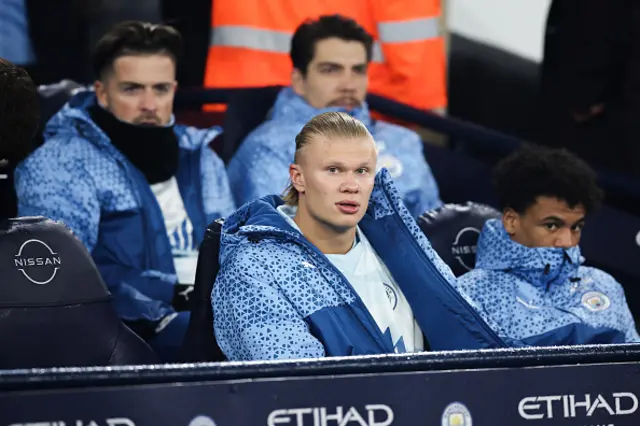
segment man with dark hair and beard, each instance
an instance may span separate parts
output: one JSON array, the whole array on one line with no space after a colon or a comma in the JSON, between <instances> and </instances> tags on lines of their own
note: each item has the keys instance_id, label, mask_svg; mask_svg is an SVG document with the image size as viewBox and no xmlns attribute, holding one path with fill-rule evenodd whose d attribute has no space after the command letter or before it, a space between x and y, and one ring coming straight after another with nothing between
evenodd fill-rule
<instances>
[{"instance_id":1,"label":"man with dark hair and beard","mask_svg":"<svg viewBox=\"0 0 640 426\"><path fill-rule=\"evenodd\" d=\"M36 88L32 80L26 71L7 60L0 58L0 200L0 218L15 217L17 212L16 198L13 186L13 171L17 163L24 159L32 151L34 144L34 136L38 128L38 109Z\"/></svg>"},{"instance_id":2,"label":"man with dark hair and beard","mask_svg":"<svg viewBox=\"0 0 640 426\"><path fill-rule=\"evenodd\" d=\"M307 122L323 112L344 112L364 123L376 142L379 155L378 167L387 169L396 184L405 205L414 217L441 205L438 186L430 167L425 160L422 140L416 132L396 125L372 118L366 100L369 77L368 67L374 56L373 38L354 20L338 15L325 15L313 20L307 20L299 25L291 39L290 56L293 67L290 86L282 89L275 100L270 117L246 137L228 165L229 179L236 203L241 205L267 195L280 194L288 184L287 169L295 154L295 138Z\"/></svg>"},{"instance_id":3,"label":"man with dark hair and beard","mask_svg":"<svg viewBox=\"0 0 640 426\"><path fill-rule=\"evenodd\" d=\"M201 130L175 124L172 112L176 83L176 66L182 43L180 34L171 27L134 21L118 24L99 41L94 51L93 64L98 79L94 85L95 92L87 91L76 94L48 123L44 131L45 143L17 168L16 179L20 215L42 215L63 222L72 229L90 251L112 293L122 319L150 343L163 360L174 360L188 324L186 305L195 274L198 246L208 223L233 211L234 207L223 163L209 147L210 141L220 133L219 127Z\"/></svg>"}]
</instances>

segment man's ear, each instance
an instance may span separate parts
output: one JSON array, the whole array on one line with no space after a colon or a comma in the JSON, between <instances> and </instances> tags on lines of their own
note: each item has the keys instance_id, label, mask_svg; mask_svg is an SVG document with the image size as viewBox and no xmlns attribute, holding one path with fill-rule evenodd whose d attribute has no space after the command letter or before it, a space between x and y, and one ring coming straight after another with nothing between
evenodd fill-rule
<instances>
[{"instance_id":1,"label":"man's ear","mask_svg":"<svg viewBox=\"0 0 640 426\"><path fill-rule=\"evenodd\" d=\"M108 104L107 94L105 84L100 80L96 80L94 83L94 89L97 99L98 103L104 108L107 108Z\"/></svg>"},{"instance_id":2,"label":"man's ear","mask_svg":"<svg viewBox=\"0 0 640 426\"><path fill-rule=\"evenodd\" d=\"M520 215L514 210L510 208L504 210L502 217L503 226L508 234L513 237L516 233L519 228Z\"/></svg>"},{"instance_id":3,"label":"man's ear","mask_svg":"<svg viewBox=\"0 0 640 426\"><path fill-rule=\"evenodd\" d=\"M305 79L303 74L299 69L293 68L291 76L291 86L295 93L300 96L304 97L306 93L305 86Z\"/></svg>"},{"instance_id":4,"label":"man's ear","mask_svg":"<svg viewBox=\"0 0 640 426\"><path fill-rule=\"evenodd\" d=\"M291 164L289 167L289 171L290 179L294 188L296 189L299 194L304 193L305 187L305 182L303 173L300 164Z\"/></svg>"}]
</instances>

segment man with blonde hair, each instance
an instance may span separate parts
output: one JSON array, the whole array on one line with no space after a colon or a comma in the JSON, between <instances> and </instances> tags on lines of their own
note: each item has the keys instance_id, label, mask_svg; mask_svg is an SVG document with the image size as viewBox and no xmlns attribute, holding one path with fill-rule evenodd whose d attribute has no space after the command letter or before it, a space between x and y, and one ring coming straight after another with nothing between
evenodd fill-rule
<instances>
[{"instance_id":1,"label":"man with blonde hair","mask_svg":"<svg viewBox=\"0 0 640 426\"><path fill-rule=\"evenodd\" d=\"M268 196L245 205L226 220L222 230L220 259L221 267L212 294L215 338L229 360L281 359L414 352L430 349L450 349L500 347L503 343L482 320L470 305L453 290L454 276L433 250L404 205L385 168L376 174L377 150L373 138L363 123L343 112L326 112L311 119L296 137L294 163L289 166L290 185L284 197Z\"/></svg>"}]
</instances>

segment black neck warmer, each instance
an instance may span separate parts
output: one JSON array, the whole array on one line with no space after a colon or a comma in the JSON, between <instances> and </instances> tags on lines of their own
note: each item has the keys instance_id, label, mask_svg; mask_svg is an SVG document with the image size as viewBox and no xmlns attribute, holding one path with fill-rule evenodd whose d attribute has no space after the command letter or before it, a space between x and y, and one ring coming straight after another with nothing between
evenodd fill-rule
<instances>
[{"instance_id":1,"label":"black neck warmer","mask_svg":"<svg viewBox=\"0 0 640 426\"><path fill-rule=\"evenodd\" d=\"M166 181L176 174L179 158L179 150L178 139L174 132L173 125L167 126L147 126L130 124L117 119L113 114L99 105L95 105L89 109L89 113L94 122L103 130L110 139L112 144L125 155L128 160L143 173L149 184L153 184Z\"/></svg>"}]
</instances>

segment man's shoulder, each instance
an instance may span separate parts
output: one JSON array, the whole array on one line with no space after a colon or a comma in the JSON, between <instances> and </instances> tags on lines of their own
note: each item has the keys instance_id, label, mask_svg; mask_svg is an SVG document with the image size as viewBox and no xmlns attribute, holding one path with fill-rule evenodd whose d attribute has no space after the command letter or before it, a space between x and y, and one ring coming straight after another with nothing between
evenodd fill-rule
<instances>
[{"instance_id":1,"label":"man's shoulder","mask_svg":"<svg viewBox=\"0 0 640 426\"><path fill-rule=\"evenodd\" d=\"M68 134L57 134L47 139L44 144L27 157L19 167L22 170L34 170L49 171L74 165L78 162L89 163L93 159L103 156L100 151L92 142L76 134L70 133Z\"/></svg>"},{"instance_id":2,"label":"man's shoulder","mask_svg":"<svg viewBox=\"0 0 640 426\"><path fill-rule=\"evenodd\" d=\"M249 285L254 280L265 283L269 283L275 287L297 287L291 280L299 267L303 267L307 258L298 247L288 242L268 238L259 240L254 240L249 237L240 241L236 241L233 248L229 250L228 254L222 256L220 268L221 276L227 278L223 279L234 286L241 282Z\"/></svg>"},{"instance_id":3,"label":"man's shoulder","mask_svg":"<svg viewBox=\"0 0 640 426\"><path fill-rule=\"evenodd\" d=\"M286 167L293 158L295 151L295 138L301 127L294 126L289 123L282 122L277 120L270 120L263 123L245 137L229 164L229 170L237 172L238 170L245 171L252 173L264 173L265 168L269 169L271 173L279 173L284 171L286 175ZM268 158L270 161L263 161Z\"/></svg>"},{"instance_id":4,"label":"man's shoulder","mask_svg":"<svg viewBox=\"0 0 640 426\"><path fill-rule=\"evenodd\" d=\"M592 285L595 289L600 289L604 291L622 291L622 286L612 275L598 268L586 266L580 266L578 270L578 276L581 280L581 283L586 286Z\"/></svg>"},{"instance_id":5,"label":"man's shoulder","mask_svg":"<svg viewBox=\"0 0 640 426\"><path fill-rule=\"evenodd\" d=\"M488 270L477 268L478 269L473 269L457 278L458 287L471 294L480 294L489 291L493 291L499 288L506 288L505 283L516 280L517 278L508 273L501 271Z\"/></svg>"},{"instance_id":6,"label":"man's shoulder","mask_svg":"<svg viewBox=\"0 0 640 426\"><path fill-rule=\"evenodd\" d=\"M420 140L420 136L414 131L408 128L398 125L384 121L376 121L375 127L375 131L376 135L382 135L386 134L407 139L414 140Z\"/></svg>"},{"instance_id":7,"label":"man's shoulder","mask_svg":"<svg viewBox=\"0 0 640 426\"><path fill-rule=\"evenodd\" d=\"M268 267L274 269L285 269L290 266L290 261L302 257L302 255L298 250L292 249L292 244L286 241L277 240L272 238L256 239L248 237L235 242L235 246L224 260L222 265L250 265L252 268L243 268L245 271L249 269L264 269Z\"/></svg>"},{"instance_id":8,"label":"man's shoulder","mask_svg":"<svg viewBox=\"0 0 640 426\"><path fill-rule=\"evenodd\" d=\"M293 139L303 126L276 119L270 119L261 124L247 135L243 142L243 145L249 145L253 148L260 147L272 148L285 143L290 144L294 143Z\"/></svg>"}]
</instances>

